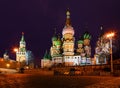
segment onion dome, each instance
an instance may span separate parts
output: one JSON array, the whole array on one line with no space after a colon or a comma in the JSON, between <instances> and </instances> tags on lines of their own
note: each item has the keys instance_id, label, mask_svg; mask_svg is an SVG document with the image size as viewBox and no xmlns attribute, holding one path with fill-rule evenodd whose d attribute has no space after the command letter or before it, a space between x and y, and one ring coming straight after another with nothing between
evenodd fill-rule
<instances>
[{"instance_id":1,"label":"onion dome","mask_svg":"<svg viewBox=\"0 0 120 88\"><path fill-rule=\"evenodd\" d=\"M82 41L84 40L80 40L76 43L81 44L85 43Z\"/></svg>"},{"instance_id":2,"label":"onion dome","mask_svg":"<svg viewBox=\"0 0 120 88\"><path fill-rule=\"evenodd\" d=\"M90 42L91 36L89 32L85 32L83 36L84 41L84 45L87 46L91 45L90 44Z\"/></svg>"},{"instance_id":3,"label":"onion dome","mask_svg":"<svg viewBox=\"0 0 120 88\"><path fill-rule=\"evenodd\" d=\"M57 40L55 43L55 45L61 45L61 41Z\"/></svg>"},{"instance_id":4,"label":"onion dome","mask_svg":"<svg viewBox=\"0 0 120 88\"><path fill-rule=\"evenodd\" d=\"M59 36L58 37L57 41L55 41L55 45L61 45L62 43Z\"/></svg>"},{"instance_id":5,"label":"onion dome","mask_svg":"<svg viewBox=\"0 0 120 88\"><path fill-rule=\"evenodd\" d=\"M74 31L72 26L71 25L70 16L70 12L71 11L67 10L66 15L66 20L65 27L63 29L62 35L63 33L63 35L68 33L74 35Z\"/></svg>"},{"instance_id":6,"label":"onion dome","mask_svg":"<svg viewBox=\"0 0 120 88\"><path fill-rule=\"evenodd\" d=\"M53 36L52 39L52 41L57 41L57 36Z\"/></svg>"},{"instance_id":7,"label":"onion dome","mask_svg":"<svg viewBox=\"0 0 120 88\"><path fill-rule=\"evenodd\" d=\"M85 32L83 36L84 39L91 39L91 36L89 32Z\"/></svg>"},{"instance_id":8,"label":"onion dome","mask_svg":"<svg viewBox=\"0 0 120 88\"><path fill-rule=\"evenodd\" d=\"M62 34L64 35L65 34L70 34L74 35L74 32L73 27L64 27Z\"/></svg>"},{"instance_id":9,"label":"onion dome","mask_svg":"<svg viewBox=\"0 0 120 88\"><path fill-rule=\"evenodd\" d=\"M83 44L84 43L83 38L84 37L80 37L78 41L76 42L79 44Z\"/></svg>"}]
</instances>

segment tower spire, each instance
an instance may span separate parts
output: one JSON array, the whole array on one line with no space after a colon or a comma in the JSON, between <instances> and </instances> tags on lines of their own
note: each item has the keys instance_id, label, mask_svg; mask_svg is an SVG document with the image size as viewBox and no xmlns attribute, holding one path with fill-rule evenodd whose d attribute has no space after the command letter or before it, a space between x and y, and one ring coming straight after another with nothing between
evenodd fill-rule
<instances>
[{"instance_id":1,"label":"tower spire","mask_svg":"<svg viewBox=\"0 0 120 88\"><path fill-rule=\"evenodd\" d=\"M71 26L70 16L70 12L69 9L67 9L66 14L66 25L64 26L68 26L66 27Z\"/></svg>"},{"instance_id":2,"label":"tower spire","mask_svg":"<svg viewBox=\"0 0 120 88\"><path fill-rule=\"evenodd\" d=\"M26 43L24 39L24 33L22 31L22 35L19 45L19 49L17 53L16 54L17 58L16 56L16 60L19 62L23 62L24 60L27 64L28 63L27 60L26 53L27 55L26 47Z\"/></svg>"},{"instance_id":3,"label":"tower spire","mask_svg":"<svg viewBox=\"0 0 120 88\"><path fill-rule=\"evenodd\" d=\"M24 32L22 32L22 34L21 41L25 41L24 38Z\"/></svg>"}]
</instances>

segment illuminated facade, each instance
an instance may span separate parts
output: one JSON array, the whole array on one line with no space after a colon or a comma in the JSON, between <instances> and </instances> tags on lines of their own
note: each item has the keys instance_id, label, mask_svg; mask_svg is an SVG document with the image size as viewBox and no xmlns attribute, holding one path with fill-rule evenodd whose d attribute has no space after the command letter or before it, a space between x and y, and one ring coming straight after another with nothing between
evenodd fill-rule
<instances>
[{"instance_id":1,"label":"illuminated facade","mask_svg":"<svg viewBox=\"0 0 120 88\"><path fill-rule=\"evenodd\" d=\"M74 34L74 30L71 24L70 17L70 13L68 10L66 14L67 15L66 19L66 23L64 29L63 27L62 35L63 37L62 38L63 46L62 44L63 51L63 55L66 56L70 55L74 55L74 47L75 41Z\"/></svg>"},{"instance_id":2,"label":"illuminated facade","mask_svg":"<svg viewBox=\"0 0 120 88\"><path fill-rule=\"evenodd\" d=\"M9 55L7 51L3 54L3 58L8 60L9 58L10 60Z\"/></svg>"},{"instance_id":3,"label":"illuminated facade","mask_svg":"<svg viewBox=\"0 0 120 88\"><path fill-rule=\"evenodd\" d=\"M52 63L50 54L46 53L48 52L46 51L42 60L41 61L41 68L47 68L52 66Z\"/></svg>"},{"instance_id":4,"label":"illuminated facade","mask_svg":"<svg viewBox=\"0 0 120 88\"><path fill-rule=\"evenodd\" d=\"M91 37L90 33L86 31L77 41L77 43L75 43L75 38L74 36L75 32L73 27L72 26L70 18L70 13L68 10L66 13L66 20L65 25L62 32L62 38L56 34L56 31L53 37L52 38L52 45L50 49L50 54L48 56L50 57L43 57L45 58L41 60L41 64L42 68L44 67L57 66L61 65L66 66L75 66L88 65L103 64L107 64L108 59L110 54L110 42L107 38L106 40L104 33L102 32L98 39L98 42L97 40L95 51L94 58L91 58L91 44L90 46ZM75 47L75 44L77 44L77 47ZM101 29L103 32L102 28L101 26Z\"/></svg>"},{"instance_id":5,"label":"illuminated facade","mask_svg":"<svg viewBox=\"0 0 120 88\"><path fill-rule=\"evenodd\" d=\"M9 58L10 59L0 58L0 72L2 67L3 69L6 68L15 69L19 67L19 63L16 61Z\"/></svg>"},{"instance_id":6,"label":"illuminated facade","mask_svg":"<svg viewBox=\"0 0 120 88\"><path fill-rule=\"evenodd\" d=\"M107 38L106 40L106 37L103 31L103 29L101 26L101 32L102 32L98 39L98 40L96 44L95 52L94 59L95 57L96 64L106 64L108 60L110 53L110 42Z\"/></svg>"},{"instance_id":7,"label":"illuminated facade","mask_svg":"<svg viewBox=\"0 0 120 88\"><path fill-rule=\"evenodd\" d=\"M32 52L33 51L27 50L26 49L26 43L24 37L24 33L22 33L22 36L19 44L19 48L16 52L16 61L20 62L21 64L20 63L21 67L29 66L29 68L34 68L34 56Z\"/></svg>"},{"instance_id":8,"label":"illuminated facade","mask_svg":"<svg viewBox=\"0 0 120 88\"><path fill-rule=\"evenodd\" d=\"M20 42L18 51L16 53L16 61L21 62L25 62L26 64L26 43L24 39L24 33L22 33L21 41Z\"/></svg>"},{"instance_id":9,"label":"illuminated facade","mask_svg":"<svg viewBox=\"0 0 120 88\"><path fill-rule=\"evenodd\" d=\"M51 58L47 58L47 60L44 56L44 59L41 60L41 67L45 67L47 64L45 63L48 63L52 65L57 65L55 66L59 65L70 66L75 66L86 65L91 64L91 48L90 43L91 35L87 32L85 32L81 38L77 41L77 48L75 48L75 38L74 36L75 32L73 27L72 26L70 16L70 11L67 11L66 14L66 20L65 25L62 32L62 38L55 33L53 37L52 38L52 45L50 49L50 52ZM48 68L50 66L49 64ZM51 60L51 64L50 62Z\"/></svg>"}]
</instances>

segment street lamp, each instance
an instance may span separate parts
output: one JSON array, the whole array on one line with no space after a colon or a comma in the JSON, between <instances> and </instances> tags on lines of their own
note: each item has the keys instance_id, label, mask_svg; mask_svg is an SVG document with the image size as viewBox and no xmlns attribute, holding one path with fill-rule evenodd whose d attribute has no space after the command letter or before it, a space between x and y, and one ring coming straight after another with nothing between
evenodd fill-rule
<instances>
[{"instance_id":1,"label":"street lamp","mask_svg":"<svg viewBox=\"0 0 120 88\"><path fill-rule=\"evenodd\" d=\"M115 33L111 32L112 33L107 34L107 38L109 38L110 42L110 49L111 61L111 73L113 73L113 63L112 50L112 38L114 37Z\"/></svg>"},{"instance_id":2,"label":"street lamp","mask_svg":"<svg viewBox=\"0 0 120 88\"><path fill-rule=\"evenodd\" d=\"M14 48L13 50L15 53L16 55L18 51L18 48ZM15 58L16 58L17 61L17 54Z\"/></svg>"},{"instance_id":3,"label":"street lamp","mask_svg":"<svg viewBox=\"0 0 120 88\"><path fill-rule=\"evenodd\" d=\"M17 60L17 56L18 48L15 47L13 50L16 54L16 62ZM21 66L20 61L20 57L18 61L19 65L19 69Z\"/></svg>"},{"instance_id":4,"label":"street lamp","mask_svg":"<svg viewBox=\"0 0 120 88\"><path fill-rule=\"evenodd\" d=\"M13 50L14 52L18 52L18 48L14 48Z\"/></svg>"},{"instance_id":5,"label":"street lamp","mask_svg":"<svg viewBox=\"0 0 120 88\"><path fill-rule=\"evenodd\" d=\"M6 64L6 67L9 68L10 66L10 64Z\"/></svg>"}]
</instances>

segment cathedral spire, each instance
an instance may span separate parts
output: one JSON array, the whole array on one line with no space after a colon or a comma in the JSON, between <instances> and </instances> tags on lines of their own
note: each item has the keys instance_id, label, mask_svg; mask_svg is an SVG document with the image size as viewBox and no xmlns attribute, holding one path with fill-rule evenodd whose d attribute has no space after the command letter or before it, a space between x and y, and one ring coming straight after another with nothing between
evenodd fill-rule
<instances>
[{"instance_id":1,"label":"cathedral spire","mask_svg":"<svg viewBox=\"0 0 120 88\"><path fill-rule=\"evenodd\" d=\"M68 26L66 27L71 26L70 13L69 8L66 13L66 25L64 26Z\"/></svg>"}]
</instances>

